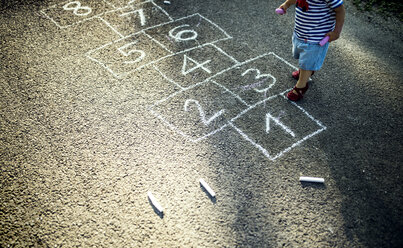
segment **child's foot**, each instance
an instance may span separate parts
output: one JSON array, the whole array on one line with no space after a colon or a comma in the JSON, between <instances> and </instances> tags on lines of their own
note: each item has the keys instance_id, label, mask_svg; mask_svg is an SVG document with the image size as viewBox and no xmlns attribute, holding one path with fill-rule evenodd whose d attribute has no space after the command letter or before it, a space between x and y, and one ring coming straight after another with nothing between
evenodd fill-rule
<instances>
[{"instance_id":1,"label":"child's foot","mask_svg":"<svg viewBox=\"0 0 403 248\"><path fill-rule=\"evenodd\" d=\"M299 70L292 72L292 77L297 80L299 79L300 70ZM311 76L314 75L314 71L313 70Z\"/></svg>"},{"instance_id":2,"label":"child's foot","mask_svg":"<svg viewBox=\"0 0 403 248\"><path fill-rule=\"evenodd\" d=\"M297 101L302 99L303 97L303 96L308 89L309 87L308 83L306 83L306 86L301 88L299 88L296 86L287 94L287 98L292 101Z\"/></svg>"}]
</instances>

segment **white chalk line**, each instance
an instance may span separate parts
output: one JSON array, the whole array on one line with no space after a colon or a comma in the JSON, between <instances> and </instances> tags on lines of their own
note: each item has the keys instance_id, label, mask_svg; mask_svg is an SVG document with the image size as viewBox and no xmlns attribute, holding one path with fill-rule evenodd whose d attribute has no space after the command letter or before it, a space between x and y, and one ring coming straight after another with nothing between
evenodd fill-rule
<instances>
[{"instance_id":1,"label":"white chalk line","mask_svg":"<svg viewBox=\"0 0 403 248\"><path fill-rule=\"evenodd\" d=\"M247 112L255 108L256 106L261 104L274 98L278 97L278 95L273 95L269 97L252 105L247 105L249 106L248 108L244 110L239 114L235 117L230 120L232 122L239 118Z\"/></svg>"},{"instance_id":2,"label":"white chalk line","mask_svg":"<svg viewBox=\"0 0 403 248\"><path fill-rule=\"evenodd\" d=\"M229 124L232 127L246 140L248 141L258 149L268 158L273 161L275 160L270 156L269 152L260 145L255 142L246 135L243 131L238 128L230 121Z\"/></svg>"},{"instance_id":3,"label":"white chalk line","mask_svg":"<svg viewBox=\"0 0 403 248\"><path fill-rule=\"evenodd\" d=\"M166 80L182 90L185 88L183 87L179 84L173 80L167 77L164 73L160 71L158 67L154 64L152 65L155 70Z\"/></svg>"},{"instance_id":4,"label":"white chalk line","mask_svg":"<svg viewBox=\"0 0 403 248\"><path fill-rule=\"evenodd\" d=\"M98 17L99 19L105 23L108 27L112 29L112 31L119 35L121 38L125 36L123 35L118 31L108 22L103 18L102 17Z\"/></svg>"},{"instance_id":5,"label":"white chalk line","mask_svg":"<svg viewBox=\"0 0 403 248\"><path fill-rule=\"evenodd\" d=\"M133 9L134 5L140 5L142 4L151 2L153 0L147 0L147 1L136 3L133 5L128 5L120 7L114 7L114 9L107 11L103 13L104 15L107 14L113 13L118 11L122 11L123 12L122 10L127 9Z\"/></svg>"},{"instance_id":6,"label":"white chalk line","mask_svg":"<svg viewBox=\"0 0 403 248\"><path fill-rule=\"evenodd\" d=\"M174 21L174 20L163 8L158 5L153 1L151 1L153 5L159 9L161 10L159 11L161 11L171 20L169 21Z\"/></svg>"},{"instance_id":7,"label":"white chalk line","mask_svg":"<svg viewBox=\"0 0 403 248\"><path fill-rule=\"evenodd\" d=\"M159 113L158 113L152 109L149 108L149 111L155 116L159 119L166 125L170 128L175 131L181 135L185 138L189 140L194 143L198 143L198 142L207 138L210 136L215 134L221 131L227 127L229 125L227 124L226 124L215 130L203 136L198 138L194 138L186 134L177 127L168 121Z\"/></svg>"},{"instance_id":8,"label":"white chalk line","mask_svg":"<svg viewBox=\"0 0 403 248\"><path fill-rule=\"evenodd\" d=\"M268 133L269 135L271 128L271 124L270 126L271 121L274 121L275 124L279 126L285 131L293 137L295 138L295 134L290 128L283 124L280 120L280 118L277 118L273 116L269 113L267 113L266 116L266 133Z\"/></svg>"},{"instance_id":9,"label":"white chalk line","mask_svg":"<svg viewBox=\"0 0 403 248\"><path fill-rule=\"evenodd\" d=\"M317 120L304 109L295 102L294 101L290 101L291 103L292 104L298 108L299 109L313 121L317 123L316 124L320 126L323 130L326 130L327 129L325 125L324 125L318 120ZM278 95L280 95L285 99L287 99L287 96L286 98L285 93L281 93ZM292 90L292 88L286 91L287 92L289 91Z\"/></svg>"},{"instance_id":10,"label":"white chalk line","mask_svg":"<svg viewBox=\"0 0 403 248\"><path fill-rule=\"evenodd\" d=\"M150 35L145 32L142 33L145 35L150 39L159 45L164 49L170 53L173 54L173 52L167 48L167 47L162 44L157 40L155 39Z\"/></svg>"},{"instance_id":11,"label":"white chalk line","mask_svg":"<svg viewBox=\"0 0 403 248\"><path fill-rule=\"evenodd\" d=\"M250 105L243 100L240 96L234 93L224 86L218 83L214 80L209 80L213 83L222 88L234 97L238 99L240 101L245 105L248 107L250 107Z\"/></svg>"},{"instance_id":12,"label":"white chalk line","mask_svg":"<svg viewBox=\"0 0 403 248\"><path fill-rule=\"evenodd\" d=\"M59 25L55 20L52 19L54 18L52 18L46 14L46 13L42 10L39 11L44 15L45 15L46 19L47 18L57 26L58 28L63 29L64 27Z\"/></svg>"},{"instance_id":13,"label":"white chalk line","mask_svg":"<svg viewBox=\"0 0 403 248\"><path fill-rule=\"evenodd\" d=\"M102 0L105 2L113 8L115 9L117 7L115 5L106 0Z\"/></svg>"},{"instance_id":14,"label":"white chalk line","mask_svg":"<svg viewBox=\"0 0 403 248\"><path fill-rule=\"evenodd\" d=\"M237 64L241 63L233 57L231 56L222 49L216 45L214 44L210 44L220 52L225 55L229 58L234 62Z\"/></svg>"},{"instance_id":15,"label":"white chalk line","mask_svg":"<svg viewBox=\"0 0 403 248\"><path fill-rule=\"evenodd\" d=\"M103 63L99 61L94 58L93 58L87 54L85 55L91 60L97 63L107 70L109 72L116 78L120 79L120 78L119 74L115 74L115 72L108 67L108 66Z\"/></svg>"}]
</instances>

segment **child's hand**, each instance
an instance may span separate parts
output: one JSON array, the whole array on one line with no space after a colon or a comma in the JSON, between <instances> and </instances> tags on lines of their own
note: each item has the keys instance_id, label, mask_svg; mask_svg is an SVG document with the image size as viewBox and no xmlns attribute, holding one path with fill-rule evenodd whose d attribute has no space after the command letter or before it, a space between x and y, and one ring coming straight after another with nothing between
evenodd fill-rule
<instances>
[{"instance_id":1,"label":"child's hand","mask_svg":"<svg viewBox=\"0 0 403 248\"><path fill-rule=\"evenodd\" d=\"M288 2L284 2L283 4L279 6L279 8L284 10L284 14L286 14L287 9L291 6L290 5Z\"/></svg>"},{"instance_id":2,"label":"child's hand","mask_svg":"<svg viewBox=\"0 0 403 248\"><path fill-rule=\"evenodd\" d=\"M335 31L333 31L328 33L324 36L329 36L329 42L335 41L336 40L340 37L340 33Z\"/></svg>"}]
</instances>

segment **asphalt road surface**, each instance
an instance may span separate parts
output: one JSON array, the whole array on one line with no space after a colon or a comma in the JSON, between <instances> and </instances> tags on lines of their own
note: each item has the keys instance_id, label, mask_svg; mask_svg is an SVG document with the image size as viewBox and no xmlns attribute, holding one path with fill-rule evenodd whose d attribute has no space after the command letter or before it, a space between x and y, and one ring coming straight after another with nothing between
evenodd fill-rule
<instances>
[{"instance_id":1,"label":"asphalt road surface","mask_svg":"<svg viewBox=\"0 0 403 248\"><path fill-rule=\"evenodd\" d=\"M304 99L296 104L286 100L285 94L296 82L290 77L297 64L290 53L294 10L281 17L273 12L283 1L245 0L173 0L171 5L164 5L162 1L96 0L62 1L9 1L2 1L0 20L1 48L0 101L0 247L403 247L402 94L403 62L402 23L360 13L347 1L347 15L342 37L331 45L323 68L314 75ZM300 183L300 176L324 178L324 183ZM202 177L215 193L215 198L198 182ZM163 210L148 196L149 191Z\"/></svg>"}]
</instances>

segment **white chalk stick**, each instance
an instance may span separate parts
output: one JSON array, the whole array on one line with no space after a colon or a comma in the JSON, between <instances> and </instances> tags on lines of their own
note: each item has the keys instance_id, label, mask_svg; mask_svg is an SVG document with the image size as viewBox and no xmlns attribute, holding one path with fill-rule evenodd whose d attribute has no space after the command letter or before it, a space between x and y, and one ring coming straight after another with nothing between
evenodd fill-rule
<instances>
[{"instance_id":1,"label":"white chalk stick","mask_svg":"<svg viewBox=\"0 0 403 248\"><path fill-rule=\"evenodd\" d=\"M170 5L172 3L169 1L165 0L164 3L165 4Z\"/></svg>"},{"instance_id":2,"label":"white chalk stick","mask_svg":"<svg viewBox=\"0 0 403 248\"><path fill-rule=\"evenodd\" d=\"M149 190L149 192L147 194L153 206L161 213L163 213L163 209L156 199L152 194Z\"/></svg>"},{"instance_id":3,"label":"white chalk stick","mask_svg":"<svg viewBox=\"0 0 403 248\"><path fill-rule=\"evenodd\" d=\"M324 183L324 178L310 177L300 177L300 181L303 182L307 182L320 183Z\"/></svg>"},{"instance_id":4,"label":"white chalk stick","mask_svg":"<svg viewBox=\"0 0 403 248\"><path fill-rule=\"evenodd\" d=\"M199 180L200 184L204 187L202 188L205 188L208 193L209 193L211 197L215 197L215 193L206 182L202 179Z\"/></svg>"}]
</instances>

